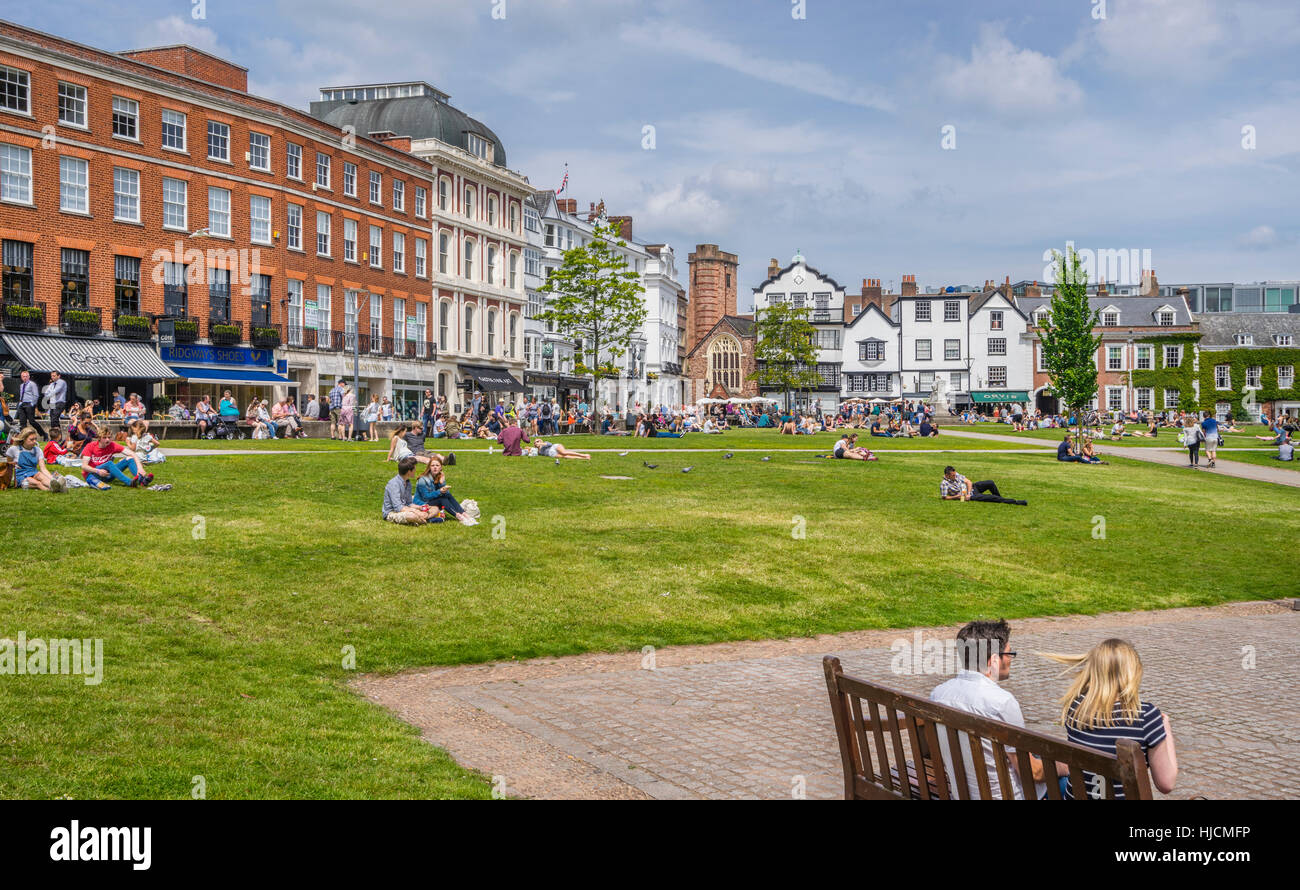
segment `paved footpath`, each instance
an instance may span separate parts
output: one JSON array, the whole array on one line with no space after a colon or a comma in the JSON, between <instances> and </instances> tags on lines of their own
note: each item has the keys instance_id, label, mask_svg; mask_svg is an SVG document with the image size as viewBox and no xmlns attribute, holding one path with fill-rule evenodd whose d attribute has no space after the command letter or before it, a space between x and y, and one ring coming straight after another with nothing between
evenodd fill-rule
<instances>
[{"instance_id":1,"label":"paved footpath","mask_svg":"<svg viewBox=\"0 0 1300 890\"><path fill-rule=\"evenodd\" d=\"M536 798L640 798L787 799L801 782L809 798L830 799L843 793L840 765L820 660L824 654L838 654L848 672L925 695L942 678L893 674L891 642L952 637L956 627L856 632L815 638L663 648L649 656L635 652L427 669L387 677L361 676L355 689L419 728L426 740L450 752L462 765L504 780L508 794ZM1064 735L1053 723L1066 684L1059 665L1032 654L1036 651L1082 652L1106 637L1121 636L1137 646L1145 666L1143 696L1169 713L1181 771L1173 798L1300 798L1300 613L1280 600L1197 608L1013 621L1013 647L1019 651L1007 686L1019 699L1031 729Z\"/></svg>"},{"instance_id":2,"label":"paved footpath","mask_svg":"<svg viewBox=\"0 0 1300 890\"><path fill-rule=\"evenodd\" d=\"M1220 459L1212 471L1203 463L1200 471L1291 486L1300 488L1300 471L1231 461L1231 449L1219 449ZM1188 465L1186 449L1145 446L1117 446L1094 443L1094 450L1101 455L1126 458L1184 468ZM943 434L961 437L1025 445L1031 442L1053 449L1057 446L1056 442L1002 434L985 433L945 428Z\"/></svg>"}]
</instances>

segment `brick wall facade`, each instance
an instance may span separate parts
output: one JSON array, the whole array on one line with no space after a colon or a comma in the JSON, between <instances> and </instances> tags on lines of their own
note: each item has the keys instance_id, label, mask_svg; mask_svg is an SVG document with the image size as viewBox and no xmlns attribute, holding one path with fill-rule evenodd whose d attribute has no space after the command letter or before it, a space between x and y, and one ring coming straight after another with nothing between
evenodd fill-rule
<instances>
[{"instance_id":1,"label":"brick wall facade","mask_svg":"<svg viewBox=\"0 0 1300 890\"><path fill-rule=\"evenodd\" d=\"M737 315L737 276L738 256L721 250L715 244L701 244L688 256L689 278L689 309L686 334L686 348L688 352L695 347L698 338L704 336L724 315Z\"/></svg>"}]
</instances>

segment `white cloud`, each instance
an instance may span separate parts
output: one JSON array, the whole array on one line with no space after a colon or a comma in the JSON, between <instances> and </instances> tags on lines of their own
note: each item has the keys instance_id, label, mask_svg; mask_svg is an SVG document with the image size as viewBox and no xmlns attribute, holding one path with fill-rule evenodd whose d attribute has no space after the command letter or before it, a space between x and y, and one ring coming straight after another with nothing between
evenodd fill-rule
<instances>
[{"instance_id":1,"label":"white cloud","mask_svg":"<svg viewBox=\"0 0 1300 890\"><path fill-rule=\"evenodd\" d=\"M997 26L986 25L981 27L979 40L972 48L969 61L941 60L936 77L936 87L948 98L1011 116L1049 112L1077 105L1083 98L1083 91L1077 83L1064 75L1057 59L1034 50L1017 48Z\"/></svg>"},{"instance_id":2,"label":"white cloud","mask_svg":"<svg viewBox=\"0 0 1300 890\"><path fill-rule=\"evenodd\" d=\"M1260 225L1241 235L1236 240L1238 246L1248 249L1257 250L1265 250L1274 248L1282 245L1283 240L1272 226L1266 225Z\"/></svg>"},{"instance_id":3,"label":"white cloud","mask_svg":"<svg viewBox=\"0 0 1300 890\"><path fill-rule=\"evenodd\" d=\"M130 49L179 44L187 44L223 58L230 59L232 52L221 44L215 31L206 26L198 25L177 15L172 15L155 21L141 31L140 44Z\"/></svg>"},{"instance_id":4,"label":"white cloud","mask_svg":"<svg viewBox=\"0 0 1300 890\"><path fill-rule=\"evenodd\" d=\"M758 54L753 48L730 43L670 21L624 25L619 32L620 39L633 46L648 50L677 53L699 62L714 64L759 80L780 85L795 90L856 106L890 112L895 107L883 88L837 74L819 63L767 57Z\"/></svg>"}]
</instances>

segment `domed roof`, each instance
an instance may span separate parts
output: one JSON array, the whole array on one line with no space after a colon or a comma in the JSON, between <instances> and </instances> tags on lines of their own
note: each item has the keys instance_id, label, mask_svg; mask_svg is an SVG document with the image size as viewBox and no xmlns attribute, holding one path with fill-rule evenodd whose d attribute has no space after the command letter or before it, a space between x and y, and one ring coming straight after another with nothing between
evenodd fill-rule
<instances>
[{"instance_id":1,"label":"domed roof","mask_svg":"<svg viewBox=\"0 0 1300 890\"><path fill-rule=\"evenodd\" d=\"M494 145L492 163L500 168L506 166L506 153L502 143L492 130L448 103L432 95L358 101L343 100L311 102L311 114L321 120L339 127L351 125L359 135L384 132L415 140L433 138L468 151L467 134L476 134Z\"/></svg>"}]
</instances>

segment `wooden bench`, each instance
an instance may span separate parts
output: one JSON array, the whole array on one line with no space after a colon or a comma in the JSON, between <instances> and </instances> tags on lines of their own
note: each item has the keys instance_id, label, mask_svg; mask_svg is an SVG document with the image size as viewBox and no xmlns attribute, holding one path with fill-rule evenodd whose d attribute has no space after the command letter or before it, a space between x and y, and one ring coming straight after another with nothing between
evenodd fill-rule
<instances>
[{"instance_id":1,"label":"wooden bench","mask_svg":"<svg viewBox=\"0 0 1300 890\"><path fill-rule=\"evenodd\" d=\"M1115 756L1040 733L979 716L846 675L837 657L825 656L823 663L844 773L845 799L882 800L993 799L983 741L991 742L994 769L1003 799L1011 797L1010 757L1015 757L1020 777L1032 777L1031 754L1040 757L1049 800L1062 800L1056 763L1067 766L1071 792L1078 799L1115 799L1115 783L1121 783L1126 800L1152 800L1152 788L1146 759L1137 741L1119 739ZM1094 776L1092 788L1085 782L1085 770ZM966 751L973 766L968 776ZM1033 781L1027 778L1025 788L1033 789ZM1024 799L1038 799L1031 792Z\"/></svg>"}]
</instances>

